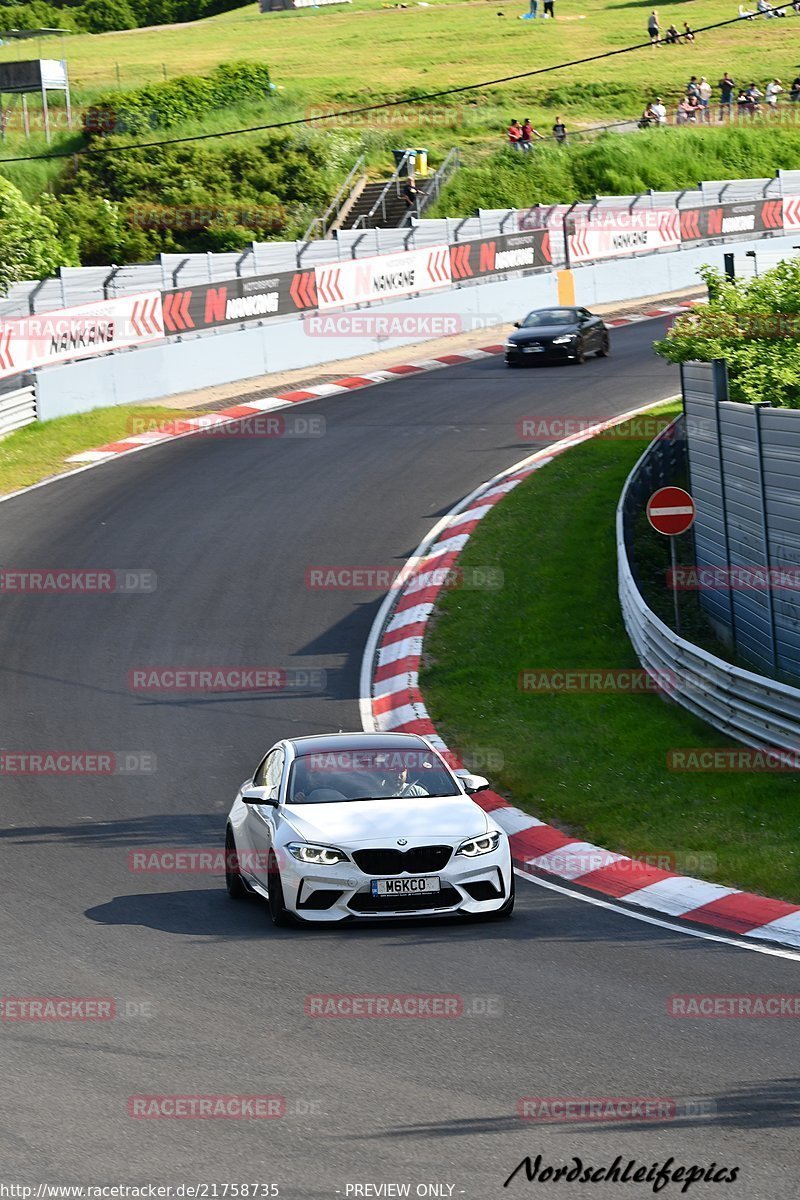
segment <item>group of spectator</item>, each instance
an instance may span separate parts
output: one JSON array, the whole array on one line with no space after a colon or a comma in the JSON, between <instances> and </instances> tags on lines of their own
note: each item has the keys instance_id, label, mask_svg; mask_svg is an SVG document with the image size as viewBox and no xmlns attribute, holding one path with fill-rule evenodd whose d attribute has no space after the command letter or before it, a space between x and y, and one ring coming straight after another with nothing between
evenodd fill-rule
<instances>
[{"instance_id":1,"label":"group of spectator","mask_svg":"<svg viewBox=\"0 0 800 1200\"><path fill-rule=\"evenodd\" d=\"M718 84L719 96L718 121L733 117L734 105L739 117L752 117L763 111L775 113L785 89L780 79L776 77L769 81L762 92L754 81L740 88L726 71ZM692 75L686 87L686 92L677 106L675 124L708 123L712 120L712 87L706 78ZM667 110L660 96L646 106L639 123L641 128L667 124ZM793 81L789 93L791 101L800 103L800 74Z\"/></svg>"},{"instance_id":2,"label":"group of spectator","mask_svg":"<svg viewBox=\"0 0 800 1200\"><path fill-rule=\"evenodd\" d=\"M743 19L755 20L757 16L762 15L766 18L781 18L787 16L787 7L779 6L775 7L766 0L757 0L756 10L747 9L743 4L739 3L739 17ZM800 15L800 0L793 0L791 6L791 10Z\"/></svg>"},{"instance_id":3,"label":"group of spectator","mask_svg":"<svg viewBox=\"0 0 800 1200\"><path fill-rule=\"evenodd\" d=\"M662 36L657 10L653 9L648 17L647 30L651 44L654 49L660 44L669 44L690 43L695 41L695 35L688 22L683 21L683 30L679 31L673 21Z\"/></svg>"},{"instance_id":4,"label":"group of spectator","mask_svg":"<svg viewBox=\"0 0 800 1200\"><path fill-rule=\"evenodd\" d=\"M521 125L516 117L509 124L507 131L507 138L509 146L517 151L524 152L530 151L534 136L540 140L546 140L544 135L538 132L532 125L529 117ZM552 128L552 136L556 143L560 145L565 143L567 139L567 131L561 116L558 116Z\"/></svg>"}]
</instances>

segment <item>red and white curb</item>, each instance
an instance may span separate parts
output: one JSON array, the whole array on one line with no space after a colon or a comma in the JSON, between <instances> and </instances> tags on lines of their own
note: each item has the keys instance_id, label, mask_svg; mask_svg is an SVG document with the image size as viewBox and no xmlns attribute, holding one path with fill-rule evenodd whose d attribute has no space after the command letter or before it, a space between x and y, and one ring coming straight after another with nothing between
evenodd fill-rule
<instances>
[{"instance_id":1,"label":"red and white curb","mask_svg":"<svg viewBox=\"0 0 800 1200\"><path fill-rule=\"evenodd\" d=\"M163 427L129 436L111 443L70 456L66 461L72 463L93 464L180 438L203 433L223 426L301 403L397 380L407 376L462 364L503 353L504 345L501 343L420 360L354 376L344 377L331 383L297 389L259 400L242 403L227 409L195 417L164 421ZM663 306L635 314L606 319L607 325L616 327L684 312L696 302L686 301L675 305Z\"/></svg>"},{"instance_id":2,"label":"red and white curb","mask_svg":"<svg viewBox=\"0 0 800 1200\"><path fill-rule=\"evenodd\" d=\"M419 673L425 630L441 588L476 526L506 495L536 471L567 450L648 409L638 409L606 422L599 423L532 455L478 488L438 523L405 566L386 597L373 626L363 660L361 683L361 713L364 729L422 734L444 754L452 766L462 765L437 732L427 712L419 687ZM689 931L693 925L720 934L731 934L800 949L800 906L744 892L660 869L573 837L509 805L501 795L488 790L474 798L509 834L516 869L539 880L564 881L589 895L596 894L672 921L679 918L686 926L671 924L667 927Z\"/></svg>"}]
</instances>

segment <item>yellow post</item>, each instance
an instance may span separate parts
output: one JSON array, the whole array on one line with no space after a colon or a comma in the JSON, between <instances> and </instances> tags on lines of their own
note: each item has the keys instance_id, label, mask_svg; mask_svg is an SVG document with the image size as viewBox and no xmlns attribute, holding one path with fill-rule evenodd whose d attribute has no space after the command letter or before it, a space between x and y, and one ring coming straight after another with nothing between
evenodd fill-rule
<instances>
[{"instance_id":1,"label":"yellow post","mask_svg":"<svg viewBox=\"0 0 800 1200\"><path fill-rule=\"evenodd\" d=\"M575 305L575 289L573 272L570 270L558 270L557 275L558 303L562 305L569 306Z\"/></svg>"}]
</instances>

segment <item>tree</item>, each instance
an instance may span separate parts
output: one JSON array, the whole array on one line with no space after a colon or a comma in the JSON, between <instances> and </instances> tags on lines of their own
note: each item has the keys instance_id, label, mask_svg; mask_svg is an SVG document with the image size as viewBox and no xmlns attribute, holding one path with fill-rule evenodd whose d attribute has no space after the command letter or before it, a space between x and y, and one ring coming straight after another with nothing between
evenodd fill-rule
<instances>
[{"instance_id":1,"label":"tree","mask_svg":"<svg viewBox=\"0 0 800 1200\"><path fill-rule=\"evenodd\" d=\"M709 288L709 303L676 320L665 339L655 344L656 351L669 361L680 363L692 360L706 361L721 358L727 362L731 399L748 403L768 401L775 407L800 408L800 258L786 260L757 278L732 282L708 266L700 271Z\"/></svg>"},{"instance_id":2,"label":"tree","mask_svg":"<svg viewBox=\"0 0 800 1200\"><path fill-rule=\"evenodd\" d=\"M17 281L32 280L52 275L59 266L79 265L75 241L64 241L59 238L55 223L37 207L27 202L17 188L9 181L0 176L0 290L5 295L10 284Z\"/></svg>"}]
</instances>

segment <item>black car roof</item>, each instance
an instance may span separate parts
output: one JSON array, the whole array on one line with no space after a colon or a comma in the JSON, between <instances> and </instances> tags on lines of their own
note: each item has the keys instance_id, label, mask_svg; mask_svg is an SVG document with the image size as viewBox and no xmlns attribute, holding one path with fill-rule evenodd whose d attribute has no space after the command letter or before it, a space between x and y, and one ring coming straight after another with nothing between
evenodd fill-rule
<instances>
[{"instance_id":1,"label":"black car roof","mask_svg":"<svg viewBox=\"0 0 800 1200\"><path fill-rule=\"evenodd\" d=\"M378 746L389 749L413 746L428 748L423 739L416 734L355 732L304 736L287 739L298 754L328 753L362 750Z\"/></svg>"}]
</instances>

